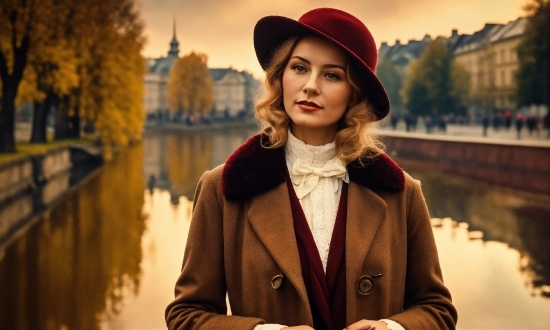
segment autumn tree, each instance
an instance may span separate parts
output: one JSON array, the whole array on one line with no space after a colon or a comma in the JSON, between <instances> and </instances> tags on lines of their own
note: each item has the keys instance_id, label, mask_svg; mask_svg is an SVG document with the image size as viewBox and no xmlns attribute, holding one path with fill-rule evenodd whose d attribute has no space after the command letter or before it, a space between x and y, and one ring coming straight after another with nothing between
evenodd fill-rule
<instances>
[{"instance_id":1,"label":"autumn tree","mask_svg":"<svg viewBox=\"0 0 550 330\"><path fill-rule=\"evenodd\" d=\"M0 151L14 151L14 101L35 103L35 115L33 119L33 141L45 141L45 119L50 108L55 108L55 139L61 139L79 136L81 120L94 126L108 155L112 146L122 146L140 139L143 125L144 113L141 101L144 93L142 80L145 72L145 63L140 54L144 43L143 25L133 0L91 0L83 1L61 0L36 0L0 2L0 73L2 89L0 115Z\"/></svg>"},{"instance_id":2,"label":"autumn tree","mask_svg":"<svg viewBox=\"0 0 550 330\"><path fill-rule=\"evenodd\" d=\"M35 51L48 36L50 30L48 30L49 18L41 13L46 12L54 5L54 0L32 0L20 1L12 0L10 1L0 1L0 83L1 87L0 102L0 152L14 152L16 148L14 132L15 120L15 102L20 84L23 78L23 73L27 65L29 53Z\"/></svg>"},{"instance_id":3,"label":"autumn tree","mask_svg":"<svg viewBox=\"0 0 550 330\"><path fill-rule=\"evenodd\" d=\"M140 53L145 41L143 34L143 24L139 17L139 13L132 0L118 0L114 1L94 0L99 4L87 15L94 15L94 25L90 27L91 31L85 46L89 47L83 56L86 60L79 67L81 82L80 86L74 90L67 102L67 106L60 111L61 119L61 124L66 123L69 117L77 115L78 120L82 120L92 123L102 142L104 149L104 154L108 159L112 153L111 146L124 146L140 139L143 127L144 115L142 100L144 94L143 79L145 72L145 62Z\"/></svg>"},{"instance_id":4,"label":"autumn tree","mask_svg":"<svg viewBox=\"0 0 550 330\"><path fill-rule=\"evenodd\" d=\"M447 49L445 42L441 37L433 41L430 42L418 60L412 63L408 77L401 92L401 94L408 109L412 114L419 115L436 115L451 112L463 112L466 93L463 88L467 88L469 79L464 68L457 63L454 63L451 55Z\"/></svg>"},{"instance_id":5,"label":"autumn tree","mask_svg":"<svg viewBox=\"0 0 550 330\"><path fill-rule=\"evenodd\" d=\"M205 114L211 111L213 103L212 87L213 83L207 65L207 56L199 53L191 52L191 53L175 61L170 75L170 79L168 83L168 96L169 108L175 113L188 115Z\"/></svg>"},{"instance_id":6,"label":"autumn tree","mask_svg":"<svg viewBox=\"0 0 550 330\"><path fill-rule=\"evenodd\" d=\"M544 104L550 109L550 0L532 0L524 7L528 16L528 22L524 34L524 38L517 48L519 67L516 73L518 103L521 105Z\"/></svg>"},{"instance_id":7,"label":"autumn tree","mask_svg":"<svg viewBox=\"0 0 550 330\"><path fill-rule=\"evenodd\" d=\"M28 55L28 60L23 79L16 100L17 105L26 102L33 104L34 108L31 137L31 142L46 143L46 121L52 107L56 107L59 98L69 94L71 89L77 86L79 79L77 73L77 60L75 50L71 44L71 35L66 33L75 7L84 7L80 2L76 3L70 0L57 0L52 5L44 9L40 14L49 17L51 21L56 23L40 27L48 31L37 31L40 35L41 42L36 43Z\"/></svg>"},{"instance_id":8,"label":"autumn tree","mask_svg":"<svg viewBox=\"0 0 550 330\"><path fill-rule=\"evenodd\" d=\"M376 73L379 78L383 84L387 92L393 109L400 111L403 105L402 99L400 93L401 88L402 90L402 80L398 72L394 66L389 59L384 57L379 63L376 69Z\"/></svg>"}]
</instances>

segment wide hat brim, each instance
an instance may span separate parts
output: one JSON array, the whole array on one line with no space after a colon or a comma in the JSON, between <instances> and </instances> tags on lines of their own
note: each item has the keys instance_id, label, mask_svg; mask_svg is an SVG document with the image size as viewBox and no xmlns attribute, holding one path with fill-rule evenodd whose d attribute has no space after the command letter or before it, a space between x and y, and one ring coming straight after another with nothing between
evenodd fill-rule
<instances>
[{"instance_id":1,"label":"wide hat brim","mask_svg":"<svg viewBox=\"0 0 550 330\"><path fill-rule=\"evenodd\" d=\"M278 16L268 16L259 20L254 29L254 44L256 55L261 66L265 70L270 64L273 53L280 44L292 36L314 34L325 38L331 41L337 45L350 55L350 59L356 63L355 67L360 71L357 76L361 82L361 87L365 89L364 91L379 120L384 118L389 112L390 108L390 101L383 85L374 72L375 68L371 68L356 54L342 43L323 32L313 27L286 17Z\"/></svg>"}]
</instances>

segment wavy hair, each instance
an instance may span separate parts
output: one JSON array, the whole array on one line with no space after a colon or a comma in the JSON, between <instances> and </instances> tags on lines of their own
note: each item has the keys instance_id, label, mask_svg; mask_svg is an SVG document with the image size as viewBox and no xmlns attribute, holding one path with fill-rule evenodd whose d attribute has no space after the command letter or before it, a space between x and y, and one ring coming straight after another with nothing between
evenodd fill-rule
<instances>
[{"instance_id":1,"label":"wavy hair","mask_svg":"<svg viewBox=\"0 0 550 330\"><path fill-rule=\"evenodd\" d=\"M377 124L377 118L374 110L369 101L359 80L356 75L356 65L347 55L348 61L346 71L347 78L352 87L352 92L350 106L340 120L335 140L335 145L338 157L346 164L358 159L361 164L383 152L384 146L376 134L371 131ZM296 35L283 42L274 52L270 63L266 70L266 76L262 91L256 96L255 115L260 124L261 132L269 138L269 143L262 142L262 146L266 148L277 148L285 145L288 137L288 130L290 122L290 118L284 109L282 81L283 73L293 50L301 37Z\"/></svg>"}]
</instances>

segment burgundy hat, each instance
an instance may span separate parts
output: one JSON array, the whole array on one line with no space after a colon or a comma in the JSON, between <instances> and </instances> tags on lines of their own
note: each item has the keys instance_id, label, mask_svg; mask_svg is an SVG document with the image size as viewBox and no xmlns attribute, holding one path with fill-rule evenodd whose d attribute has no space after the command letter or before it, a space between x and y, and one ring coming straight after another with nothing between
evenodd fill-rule
<instances>
[{"instance_id":1,"label":"burgundy hat","mask_svg":"<svg viewBox=\"0 0 550 330\"><path fill-rule=\"evenodd\" d=\"M264 70L269 66L274 50L287 39L296 35L314 34L319 35L333 42L349 54L351 59L355 61L360 71L356 74L361 81L369 100L374 108L378 119L384 118L390 110L390 102L384 87L374 73L377 62L377 49L374 39L365 25L357 18L343 11L330 8L319 8L307 12L296 21L282 16L267 16L259 20L254 29L254 47L260 64Z\"/></svg>"}]
</instances>

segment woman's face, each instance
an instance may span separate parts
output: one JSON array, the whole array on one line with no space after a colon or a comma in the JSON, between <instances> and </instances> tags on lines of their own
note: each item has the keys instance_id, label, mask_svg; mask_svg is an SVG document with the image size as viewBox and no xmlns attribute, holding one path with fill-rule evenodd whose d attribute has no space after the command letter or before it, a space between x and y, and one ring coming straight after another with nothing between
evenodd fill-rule
<instances>
[{"instance_id":1,"label":"woman's face","mask_svg":"<svg viewBox=\"0 0 550 330\"><path fill-rule=\"evenodd\" d=\"M327 40L313 36L306 36L297 43L284 70L282 79L284 108L291 120L291 128L294 135L300 139L300 134L310 135L319 133L327 135L327 143L333 141L338 128L338 122L345 112L349 105L352 93L352 87L346 75L347 59L346 54L339 48Z\"/></svg>"}]
</instances>

